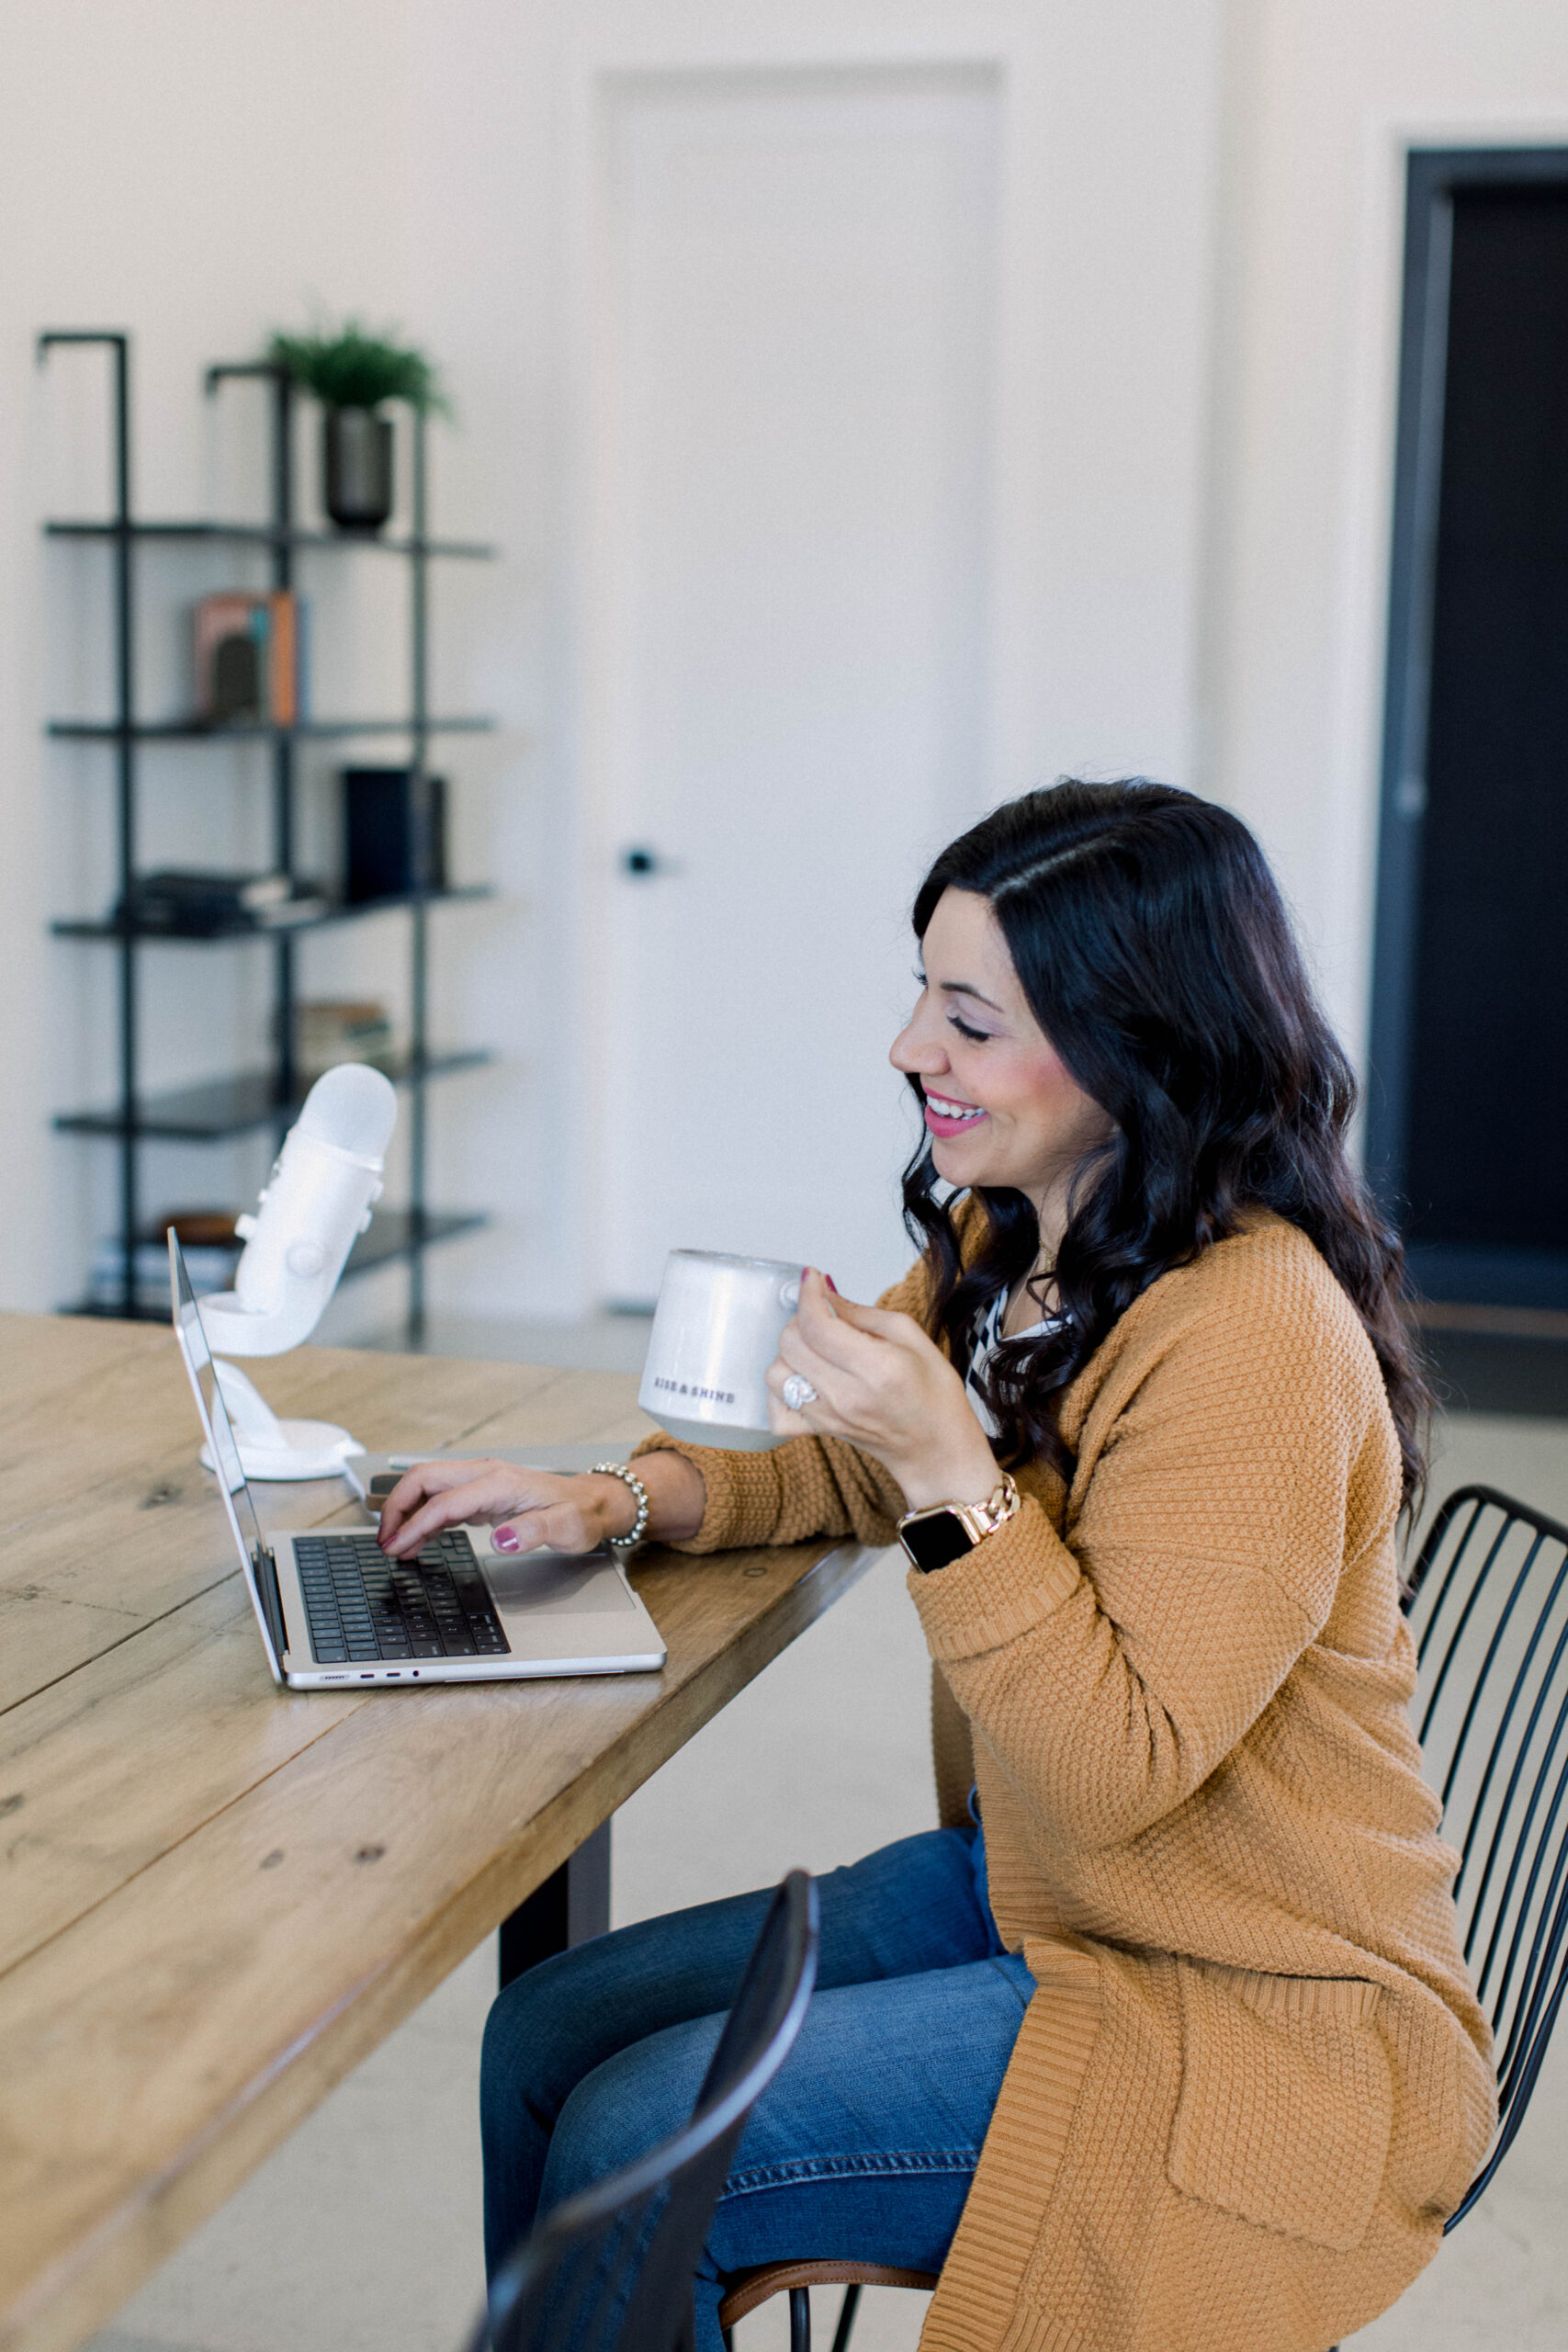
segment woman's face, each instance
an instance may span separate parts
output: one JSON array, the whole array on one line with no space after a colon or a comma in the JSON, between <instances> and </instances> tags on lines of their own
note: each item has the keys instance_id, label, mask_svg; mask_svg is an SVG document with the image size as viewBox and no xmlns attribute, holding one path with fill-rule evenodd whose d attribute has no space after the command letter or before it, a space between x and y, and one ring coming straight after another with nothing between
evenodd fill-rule
<instances>
[{"instance_id":1,"label":"woman's face","mask_svg":"<svg viewBox=\"0 0 1568 2352\"><path fill-rule=\"evenodd\" d=\"M1047 1195L1067 1177L1088 1149L1110 1136L1112 1125L1101 1108L1078 1086L1034 1019L1020 984L1003 934L985 897L949 887L937 904L923 939L924 986L910 1020L890 1049L893 1066L920 1081L936 1172L953 1185L1017 1189L1031 1197L1044 1222Z\"/></svg>"}]
</instances>

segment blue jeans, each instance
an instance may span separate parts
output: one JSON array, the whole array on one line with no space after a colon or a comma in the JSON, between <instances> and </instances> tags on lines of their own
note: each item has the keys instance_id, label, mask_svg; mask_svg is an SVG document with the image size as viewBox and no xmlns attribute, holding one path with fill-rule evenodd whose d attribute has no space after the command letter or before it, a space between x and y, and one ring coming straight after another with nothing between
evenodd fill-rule
<instances>
[{"instance_id":1,"label":"blue jeans","mask_svg":"<svg viewBox=\"0 0 1568 2352\"><path fill-rule=\"evenodd\" d=\"M791 2256L852 2256L938 2272L955 2231L1033 1982L1021 1956L1003 1952L976 1869L977 1829L964 1827L913 1836L818 1880L822 1937L817 1988L795 2046L748 2120L695 2278L698 2352L721 2352L717 2312L728 2278L746 2267ZM613 1932L536 1965L501 1994L486 2024L481 2080L487 2262L491 2275L536 2215L676 2132L687 2119L771 1896L763 1891L695 1907Z\"/></svg>"}]
</instances>

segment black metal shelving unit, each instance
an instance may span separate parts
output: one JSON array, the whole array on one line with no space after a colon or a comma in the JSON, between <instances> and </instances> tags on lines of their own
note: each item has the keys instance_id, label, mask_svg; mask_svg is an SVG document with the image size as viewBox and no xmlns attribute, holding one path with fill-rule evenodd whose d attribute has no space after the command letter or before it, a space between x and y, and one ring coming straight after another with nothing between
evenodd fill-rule
<instances>
[{"instance_id":1,"label":"black metal shelving unit","mask_svg":"<svg viewBox=\"0 0 1568 2352\"><path fill-rule=\"evenodd\" d=\"M112 1140L118 1151L121 1295L110 1308L89 1302L70 1311L150 1319L154 1310L138 1306L134 1251L141 1217L140 1147L150 1140L220 1141L271 1128L280 1144L306 1093L294 1059L298 940L303 932L390 912L407 919L410 937L410 1047L387 1072L409 1098L409 1197L406 1208L380 1211L350 1256L344 1277L400 1261L408 1268L408 1335L417 1340L424 1322L426 1250L485 1223L479 1215L433 1210L427 1201L429 1084L444 1076L481 1067L491 1057L481 1050L432 1050L428 1031L430 918L434 908L488 898L488 888L428 888L431 818L428 756L433 736L483 731L494 723L484 718L431 714L428 694L430 566L435 559L488 560L495 549L477 542L434 539L429 535L425 417L412 412L412 529L400 537L318 530L296 526L293 470L293 388L285 371L267 363L220 363L206 372L209 397L233 378L263 379L271 386L271 521L258 524L135 517L131 497L130 337L122 331L69 330L39 336L39 360L59 345L92 345L107 351L111 365L115 512L109 518L48 521L49 538L105 543L113 556L114 716L105 720L55 719L47 728L51 739L106 743L116 754L118 903L128 906L138 868L139 747L147 744L257 741L271 748L273 865L293 876L298 744L391 733L407 742L414 794L417 888L402 897L315 908L297 921L194 935L160 933L116 919L56 921L55 936L113 944L117 959L118 1091L115 1104L59 1114L58 1130ZM400 716L274 725L141 720L137 712L135 553L139 546L186 542L266 549L273 589L293 588L297 553L334 548L374 548L410 566L409 710ZM275 1053L270 1067L146 1096L139 1078L139 957L151 948L208 949L240 940L262 944L273 956Z\"/></svg>"}]
</instances>

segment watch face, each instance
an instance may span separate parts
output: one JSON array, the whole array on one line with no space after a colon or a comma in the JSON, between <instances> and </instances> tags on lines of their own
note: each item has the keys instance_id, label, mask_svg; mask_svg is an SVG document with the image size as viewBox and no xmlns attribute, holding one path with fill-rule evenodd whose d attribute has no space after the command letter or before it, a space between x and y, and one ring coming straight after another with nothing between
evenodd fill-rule
<instances>
[{"instance_id":1,"label":"watch face","mask_svg":"<svg viewBox=\"0 0 1568 2352\"><path fill-rule=\"evenodd\" d=\"M904 1546L916 1566L925 1571L934 1570L965 1555L973 1547L973 1538L954 1511L943 1509L911 1521L899 1530Z\"/></svg>"}]
</instances>

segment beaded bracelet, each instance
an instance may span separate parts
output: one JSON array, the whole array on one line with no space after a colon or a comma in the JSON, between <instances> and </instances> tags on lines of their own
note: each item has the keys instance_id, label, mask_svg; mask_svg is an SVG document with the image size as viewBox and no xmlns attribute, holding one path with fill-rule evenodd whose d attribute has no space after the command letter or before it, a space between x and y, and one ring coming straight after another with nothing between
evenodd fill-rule
<instances>
[{"instance_id":1,"label":"beaded bracelet","mask_svg":"<svg viewBox=\"0 0 1568 2352\"><path fill-rule=\"evenodd\" d=\"M611 1475L620 1479L631 1489L637 1505L637 1515L630 1532L620 1537L610 1536L607 1540L614 1550L627 1556L644 1542L650 1513L650 1499L645 1484L627 1465L605 1462L593 1465L590 1475Z\"/></svg>"}]
</instances>

